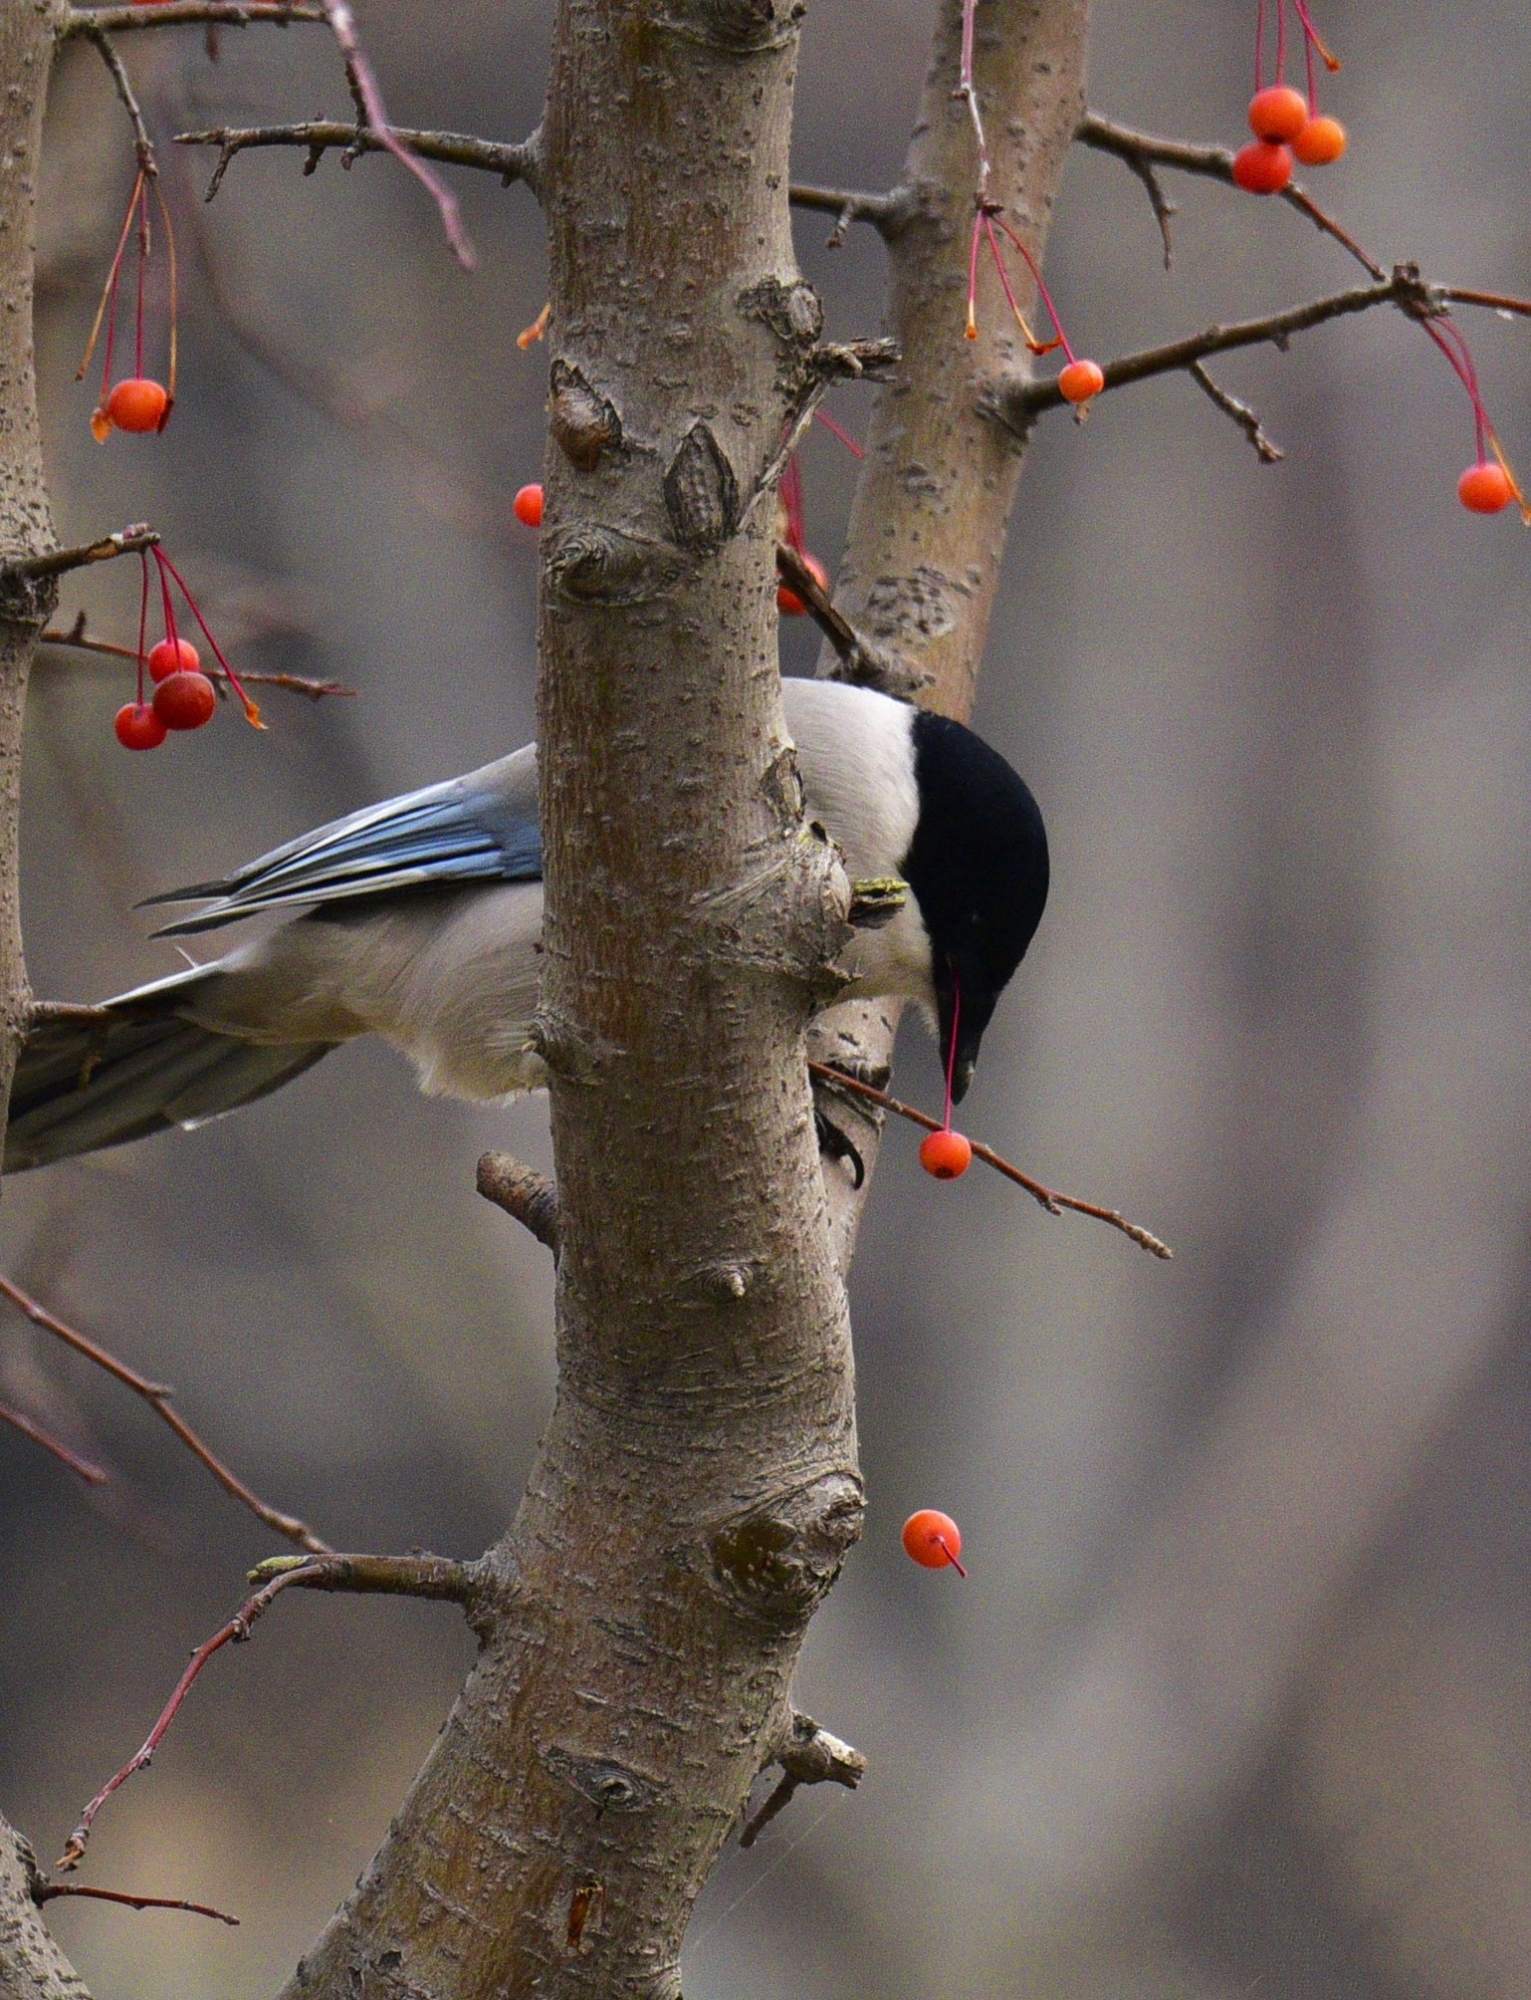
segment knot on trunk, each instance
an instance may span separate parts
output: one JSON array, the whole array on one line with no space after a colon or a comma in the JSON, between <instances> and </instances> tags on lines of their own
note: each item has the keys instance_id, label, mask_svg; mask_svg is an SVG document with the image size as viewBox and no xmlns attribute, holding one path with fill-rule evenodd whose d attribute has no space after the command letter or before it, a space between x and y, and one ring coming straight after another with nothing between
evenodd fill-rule
<instances>
[{"instance_id":1,"label":"knot on trunk","mask_svg":"<svg viewBox=\"0 0 1531 2000\"><path fill-rule=\"evenodd\" d=\"M593 470L603 450L621 448L623 437L620 416L613 402L594 388L577 366L556 358L551 367L549 418L551 433L573 466L583 471Z\"/></svg>"},{"instance_id":2,"label":"knot on trunk","mask_svg":"<svg viewBox=\"0 0 1531 2000\"><path fill-rule=\"evenodd\" d=\"M806 1620L832 1586L847 1554L861 1533L864 1504L860 1481L848 1472L836 1472L773 1499L727 1522L714 1533L711 1543L714 1573L720 1585L741 1608L766 1624L794 1628Z\"/></svg>"},{"instance_id":3,"label":"knot on trunk","mask_svg":"<svg viewBox=\"0 0 1531 2000\"><path fill-rule=\"evenodd\" d=\"M733 886L702 898L706 957L784 977L803 987L806 1002L816 1013L845 983L833 963L855 934L850 920L855 896L839 853L820 827L799 825L796 831L772 844L760 860Z\"/></svg>"}]
</instances>

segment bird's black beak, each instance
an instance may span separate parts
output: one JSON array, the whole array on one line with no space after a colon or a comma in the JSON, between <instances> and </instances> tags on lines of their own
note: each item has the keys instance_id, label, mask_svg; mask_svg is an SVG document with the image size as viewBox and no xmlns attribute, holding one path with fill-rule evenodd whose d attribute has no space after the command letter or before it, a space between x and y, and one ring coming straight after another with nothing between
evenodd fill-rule
<instances>
[{"instance_id":1,"label":"bird's black beak","mask_svg":"<svg viewBox=\"0 0 1531 2000\"><path fill-rule=\"evenodd\" d=\"M943 1067L950 1065L953 1103L961 1103L973 1079L982 1038L993 1013L996 997L976 969L948 963L937 975L938 1026ZM954 1026L957 1035L954 1061L952 1047Z\"/></svg>"}]
</instances>

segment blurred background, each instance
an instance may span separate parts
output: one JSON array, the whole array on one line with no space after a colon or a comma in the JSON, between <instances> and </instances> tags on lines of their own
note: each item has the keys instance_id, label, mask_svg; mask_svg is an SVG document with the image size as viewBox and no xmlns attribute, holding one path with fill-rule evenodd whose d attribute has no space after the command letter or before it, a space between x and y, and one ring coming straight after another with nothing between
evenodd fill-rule
<instances>
[{"instance_id":1,"label":"blurred background","mask_svg":"<svg viewBox=\"0 0 1531 2000\"><path fill-rule=\"evenodd\" d=\"M988 1040L968 1128L1060 1186L1119 1205L1176 1245L1167 1267L1079 1218L1051 1220L991 1175L932 1184L903 1133L886 1148L853 1279L869 1530L807 1643L799 1702L871 1759L860 1793L803 1794L752 1851L725 1856L686 1949L687 2000L901 2000L1022 1993L1043 2000L1498 2000L1531 1986L1531 1199L1531 572L1519 523L1467 516L1453 489L1473 450L1469 402L1421 332L1382 312L1217 365L1288 454L1270 469L1183 376L1105 397L1084 428L1052 415L1033 442L976 720L1028 775L1048 817L1056 875L1047 921ZM209 158L164 151L184 275L181 402L163 440L89 437L93 387L72 380L132 178L128 132L95 53L76 45L58 72L46 164L40 357L47 452L65 541L150 517L239 665L339 678L356 699L268 698L266 736L223 709L209 731L135 758L111 738L131 670L56 650L38 665L27 721L24 917L36 991L86 1001L176 968L134 901L233 864L322 818L479 762L532 733L535 542L507 506L542 456L545 355L514 345L545 297L541 224L525 190L456 176L483 267L458 273L420 189L388 161L246 154L204 208ZM237 1118L9 1183L0 1217L0 1267L178 1394L179 1408L255 1486L344 1546L479 1552L513 1511L551 1395L551 1273L544 1253L473 1192L474 1160L491 1143L546 1162L545 1107L490 1113L423 1099L388 1051L357 1045ZM221 1905L243 1928L76 1903L49 1912L100 2000L253 2000L274 1990L367 1858L447 1710L472 1648L454 1613L413 1604L291 1599L202 1679L157 1760L102 1816L85 1879ZM0 1393L115 1472L95 1494L13 1432L0 1429L0 1804L47 1857L147 1728L192 1646L224 1620L270 1541L135 1402L7 1311L0 1325ZM1324 0L1319 24L1346 60L1325 101L1350 127L1350 156L1308 182L1380 259L1488 289L1531 289L1531 12L1507 0L1451 9ZM1077 346L1099 357L1354 282L1354 266L1288 208L1177 180L1176 266L1167 276L1144 192L1119 165L1076 151L1058 208L1048 272ZM551 10L544 4L370 0L362 25L396 119L519 139L538 117ZM803 178L877 188L897 176L926 53L927 7L863 0L807 16L795 156ZM1091 59L1091 103L1148 128L1239 144L1250 81L1252 0L1100 0ZM328 38L299 29L225 33L214 65L199 30L122 39L155 130L348 112ZM799 218L800 256L841 336L879 329L882 257L870 231L826 255L824 218ZM1531 469L1531 324L1466 320L1497 429ZM138 579L127 562L68 580L58 621L131 641ZM810 546L833 563L855 470L818 430L803 454ZM923 1504L962 1522L970 1581L913 1569L897 1530ZM899 1086L934 1104L935 1052L911 1027ZM813 635L788 622L784 663L809 669Z\"/></svg>"}]
</instances>

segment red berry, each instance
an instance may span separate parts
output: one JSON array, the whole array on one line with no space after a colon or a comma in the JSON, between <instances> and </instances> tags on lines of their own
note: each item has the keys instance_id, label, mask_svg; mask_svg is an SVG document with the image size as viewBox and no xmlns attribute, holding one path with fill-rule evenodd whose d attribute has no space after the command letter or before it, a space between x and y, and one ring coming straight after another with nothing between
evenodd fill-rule
<instances>
[{"instance_id":1,"label":"red berry","mask_svg":"<svg viewBox=\"0 0 1531 2000\"><path fill-rule=\"evenodd\" d=\"M154 713L168 730L195 730L210 721L216 708L216 696L211 680L201 672L177 670L160 683L153 699Z\"/></svg>"},{"instance_id":2,"label":"red berry","mask_svg":"<svg viewBox=\"0 0 1531 2000\"><path fill-rule=\"evenodd\" d=\"M1271 143L1291 142L1309 121L1309 107L1302 93L1288 85L1278 84L1257 91L1250 101L1248 109L1248 122L1257 139Z\"/></svg>"},{"instance_id":3,"label":"red berry","mask_svg":"<svg viewBox=\"0 0 1531 2000\"><path fill-rule=\"evenodd\" d=\"M930 1133L921 1144L919 1156L925 1171L940 1180L950 1180L960 1177L967 1171L972 1159L972 1145L963 1134L948 1128Z\"/></svg>"},{"instance_id":4,"label":"red berry","mask_svg":"<svg viewBox=\"0 0 1531 2000\"><path fill-rule=\"evenodd\" d=\"M518 520L528 527L540 527L544 510L544 496L542 486L536 482L522 486L513 498L513 510Z\"/></svg>"},{"instance_id":5,"label":"red berry","mask_svg":"<svg viewBox=\"0 0 1531 2000\"><path fill-rule=\"evenodd\" d=\"M1232 170L1234 180L1239 187L1252 194L1269 195L1281 191L1291 179L1293 163L1292 154L1286 145L1253 140L1235 155Z\"/></svg>"},{"instance_id":6,"label":"red berry","mask_svg":"<svg viewBox=\"0 0 1531 2000\"><path fill-rule=\"evenodd\" d=\"M200 657L195 647L188 641L179 638L173 641L167 638L154 646L147 656L147 665L152 680L158 684L177 671L196 673L200 671Z\"/></svg>"},{"instance_id":7,"label":"red berry","mask_svg":"<svg viewBox=\"0 0 1531 2000\"><path fill-rule=\"evenodd\" d=\"M168 413L169 397L164 387L152 378L135 378L123 379L113 386L106 400L105 411L112 424L125 431L133 433L149 433L160 429Z\"/></svg>"},{"instance_id":8,"label":"red berry","mask_svg":"<svg viewBox=\"0 0 1531 2000\"><path fill-rule=\"evenodd\" d=\"M1291 141L1291 149L1298 161L1309 166L1327 165L1337 161L1345 152L1347 141L1345 130L1338 120L1328 116L1318 116L1309 120Z\"/></svg>"},{"instance_id":9,"label":"red berry","mask_svg":"<svg viewBox=\"0 0 1531 2000\"><path fill-rule=\"evenodd\" d=\"M1507 506L1514 497L1514 491L1510 478L1499 463L1479 462L1467 467L1458 480L1458 494L1463 505L1471 511L1486 514L1497 513Z\"/></svg>"},{"instance_id":10,"label":"red berry","mask_svg":"<svg viewBox=\"0 0 1531 2000\"><path fill-rule=\"evenodd\" d=\"M1100 393L1105 385L1104 372L1094 360L1079 359L1071 362L1061 370L1058 379L1059 390L1066 401L1074 405L1084 404Z\"/></svg>"},{"instance_id":11,"label":"red berry","mask_svg":"<svg viewBox=\"0 0 1531 2000\"><path fill-rule=\"evenodd\" d=\"M148 704L128 703L117 712L114 725L118 741L129 750L147 750L155 748L164 742L167 734L166 725Z\"/></svg>"},{"instance_id":12,"label":"red berry","mask_svg":"<svg viewBox=\"0 0 1531 2000\"><path fill-rule=\"evenodd\" d=\"M778 584L777 601L779 611L786 615L806 615L808 607L793 589L785 581ZM802 560L821 588L827 592L829 588L829 576L826 568L817 558L809 554L803 554Z\"/></svg>"},{"instance_id":13,"label":"red berry","mask_svg":"<svg viewBox=\"0 0 1531 2000\"><path fill-rule=\"evenodd\" d=\"M947 1515L934 1509L922 1509L911 1515L902 1528L902 1541L906 1554L921 1566L936 1569L951 1566L966 1574L960 1562L962 1536L957 1524Z\"/></svg>"}]
</instances>

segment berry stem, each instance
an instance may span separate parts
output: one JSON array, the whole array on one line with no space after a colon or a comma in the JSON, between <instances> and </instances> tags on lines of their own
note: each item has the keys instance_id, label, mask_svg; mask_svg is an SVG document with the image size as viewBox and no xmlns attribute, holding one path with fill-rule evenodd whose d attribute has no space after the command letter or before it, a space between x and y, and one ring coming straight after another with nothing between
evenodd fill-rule
<instances>
[{"instance_id":1,"label":"berry stem","mask_svg":"<svg viewBox=\"0 0 1531 2000\"><path fill-rule=\"evenodd\" d=\"M1264 88L1263 56L1266 22L1266 0L1258 0L1255 54L1255 93L1257 94Z\"/></svg>"},{"instance_id":2,"label":"berry stem","mask_svg":"<svg viewBox=\"0 0 1531 2000\"><path fill-rule=\"evenodd\" d=\"M953 1004L951 1033L946 1068L945 1105L943 1131L950 1132L952 1128L953 1090L960 1017L960 981L954 965L949 961L953 987Z\"/></svg>"},{"instance_id":3,"label":"berry stem","mask_svg":"<svg viewBox=\"0 0 1531 2000\"><path fill-rule=\"evenodd\" d=\"M124 251L134 220L139 190L143 177L141 169L130 197L122 227L83 357L77 371L76 381L83 379L89 366L109 307L112 313L108 333L108 372L115 318L117 280Z\"/></svg>"},{"instance_id":4,"label":"berry stem","mask_svg":"<svg viewBox=\"0 0 1531 2000\"><path fill-rule=\"evenodd\" d=\"M1038 265L1018 234L998 212L994 210L994 219L1021 255L1036 283L1068 362L1072 363L1077 359L1066 335L1052 298Z\"/></svg>"},{"instance_id":5,"label":"berry stem","mask_svg":"<svg viewBox=\"0 0 1531 2000\"><path fill-rule=\"evenodd\" d=\"M144 372L144 307L146 275L150 252L150 232L148 199L144 176L139 176L139 213L137 235L137 277L135 315L135 376L142 377Z\"/></svg>"},{"instance_id":6,"label":"berry stem","mask_svg":"<svg viewBox=\"0 0 1531 2000\"><path fill-rule=\"evenodd\" d=\"M970 250L969 279L965 336L969 341L976 341L978 334L976 314L976 291L983 211L981 202L975 212Z\"/></svg>"},{"instance_id":7,"label":"berry stem","mask_svg":"<svg viewBox=\"0 0 1531 2000\"><path fill-rule=\"evenodd\" d=\"M148 556L145 550L141 555L141 594L137 656L137 684L136 703L141 709L144 705L144 686L145 656L149 586Z\"/></svg>"},{"instance_id":8,"label":"berry stem","mask_svg":"<svg viewBox=\"0 0 1531 2000\"><path fill-rule=\"evenodd\" d=\"M814 413L816 420L820 423L859 460L864 459L865 454L864 449L837 421L821 408L817 408Z\"/></svg>"},{"instance_id":9,"label":"berry stem","mask_svg":"<svg viewBox=\"0 0 1531 2000\"><path fill-rule=\"evenodd\" d=\"M1284 81L1287 40L1287 26L1285 0L1276 0L1277 35L1276 40L1276 80L1278 84Z\"/></svg>"},{"instance_id":10,"label":"berry stem","mask_svg":"<svg viewBox=\"0 0 1531 2000\"><path fill-rule=\"evenodd\" d=\"M157 544L154 550L156 560L169 574L179 588L197 623L243 706L247 721L255 728L264 728L258 707L251 699L207 623L187 585L173 563Z\"/></svg>"},{"instance_id":11,"label":"berry stem","mask_svg":"<svg viewBox=\"0 0 1531 2000\"><path fill-rule=\"evenodd\" d=\"M950 1548L943 1536L936 1534L931 1537L935 1544L941 1548L946 1557L948 1562L963 1578L967 1578L967 1570Z\"/></svg>"}]
</instances>

